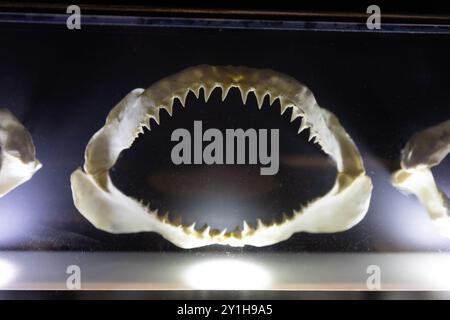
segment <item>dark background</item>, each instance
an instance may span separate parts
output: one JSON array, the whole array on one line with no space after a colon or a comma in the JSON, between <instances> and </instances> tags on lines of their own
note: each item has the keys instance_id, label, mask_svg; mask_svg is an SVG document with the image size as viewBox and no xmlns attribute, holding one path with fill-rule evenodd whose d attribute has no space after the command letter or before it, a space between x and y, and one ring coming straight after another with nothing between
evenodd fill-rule
<instances>
[{"instance_id":1,"label":"dark background","mask_svg":"<svg viewBox=\"0 0 450 320\"><path fill-rule=\"evenodd\" d=\"M227 65L244 65L257 68L270 68L293 76L312 90L320 105L334 112L357 144L364 158L367 171L375 183L371 206L365 219L353 229L342 233L322 235L297 234L287 241L270 247L237 249L220 247L195 249L199 251L381 251L446 251L450 249L450 241L435 234L425 211L414 197L406 197L390 185L389 174L398 167L400 150L413 133L448 119L450 115L450 97L448 87L450 34L424 33L342 32L299 30L274 30L235 28L195 28L195 21L190 28L166 27L83 25L82 31L68 31L63 24L0 24L0 106L9 108L33 134L39 160L45 165L32 179L0 200L0 248L32 250L143 250L156 251L180 250L155 234L112 235L96 230L73 207L69 179L70 174L83 163L83 153L88 140L103 124L110 109L134 88L148 86L163 77L197 64ZM113 177L129 194L136 195L146 182L141 173L177 172L166 167L171 131L178 126L192 128L192 120L201 118L210 127L230 126L280 128L281 157L320 154L306 142L305 136L296 137L294 127L288 125L288 117L274 118L276 107L257 112L251 100L247 110L239 105L236 95L223 105L213 100L209 106L218 112L207 112L201 102L190 101L192 108L175 113L174 123L163 119L162 127L136 141L137 148L125 153L117 165ZM209 208L223 208L223 203L237 208L233 220L216 222L224 224L236 221L236 215L249 213L241 209L264 207L264 216L276 215L279 210L290 210L311 196L320 195L330 186L330 173L306 166L292 168L286 165L280 168L277 184L281 181L284 188L272 188L242 201L233 196L233 187L226 188L227 201L220 197L221 188L215 188L213 196L181 199L159 189L160 183L152 184L144 195L167 210L190 211L192 215L202 212L218 219L224 216L220 212L215 215L201 205L207 204ZM444 190L449 191L448 160L436 170L437 178ZM184 167L184 182L190 179L198 182L212 176ZM252 168L235 168L251 173L240 182L245 190L252 190L252 179L259 177ZM209 184L221 187L220 175ZM139 165L130 166L134 159L140 159ZM178 182L178 192L182 192L183 182ZM172 179L181 179L178 173Z\"/></svg>"}]
</instances>

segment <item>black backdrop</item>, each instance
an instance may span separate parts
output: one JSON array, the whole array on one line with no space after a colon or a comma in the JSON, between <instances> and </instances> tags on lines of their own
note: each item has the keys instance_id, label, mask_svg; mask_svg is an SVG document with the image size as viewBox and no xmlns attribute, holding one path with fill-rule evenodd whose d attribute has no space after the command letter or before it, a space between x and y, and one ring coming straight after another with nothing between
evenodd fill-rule
<instances>
[{"instance_id":1,"label":"black backdrop","mask_svg":"<svg viewBox=\"0 0 450 320\"><path fill-rule=\"evenodd\" d=\"M423 209L413 197L405 197L389 184L389 173L397 167L401 148L414 132L448 119L450 115L448 85L450 47L449 34L415 33L351 32L315 31L302 28L295 30L266 30L262 21L260 29L246 29L244 24L228 29L229 21L219 28L196 28L197 19L190 27L174 27L171 19L165 27L122 26L118 17L115 26L103 25L100 17L97 25L85 25L81 31L68 31L63 24L17 24L4 23L0 24L0 105L13 111L31 131L37 148L38 157L45 165L34 178L0 201L0 248L7 249L157 250L179 250L155 234L112 235L96 230L75 209L72 202L69 180L70 172L82 165L84 148L91 135L102 126L110 109L132 89L146 86L163 77L195 64L240 65L274 69L293 76L308 86L314 93L320 105L336 113L363 153L368 173L373 179L375 187L371 206L366 218L356 227L344 233L324 235L297 234L289 241L261 250L274 251L373 251L450 250L450 241L435 234ZM158 159L168 154L168 135L178 124L190 128L194 119L202 116L209 126L219 126L214 112L202 112L201 104L191 100L192 110L158 129L159 139L152 139L152 133L142 140L136 153L125 154L118 165L115 179L124 186L140 182L120 173L130 159L141 159L140 165L133 168L135 177L139 177L139 170L158 169ZM282 155L302 155L308 147L303 137L293 137L294 128L287 125L287 117L271 123L275 113L269 110L258 113L252 102L247 113L239 109L239 118L229 113L228 109L220 109L228 127L238 120L240 126L279 127L282 132ZM298 186L305 199L320 194L330 181L330 176L307 168L301 168L293 175L287 170L285 185ZM288 210L300 196L287 187L285 193L275 189L263 195L270 208ZM178 210L185 208L185 204L175 203L159 189L153 190L149 197L167 209ZM448 160L437 171L439 181L448 192ZM236 108L239 100L233 95L228 103L229 108ZM251 200L247 205L251 208L260 203ZM224 250L218 246L199 250ZM249 179L243 182L249 190ZM238 249L227 250L257 250L253 248ZM141 157L147 149L147 157ZM312 188L304 188L308 182ZM137 192L130 187L129 193Z\"/></svg>"}]
</instances>

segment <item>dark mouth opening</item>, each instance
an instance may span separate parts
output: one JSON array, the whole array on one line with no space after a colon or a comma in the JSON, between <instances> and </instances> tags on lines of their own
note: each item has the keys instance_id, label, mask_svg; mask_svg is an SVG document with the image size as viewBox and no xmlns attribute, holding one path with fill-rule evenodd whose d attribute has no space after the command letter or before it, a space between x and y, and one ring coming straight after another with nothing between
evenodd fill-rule
<instances>
[{"instance_id":1,"label":"dark mouth opening","mask_svg":"<svg viewBox=\"0 0 450 320\"><path fill-rule=\"evenodd\" d=\"M207 224L214 229L233 231L246 221L254 227L258 218L267 224L275 221L282 222L283 215L292 216L293 212L329 191L336 177L336 170L333 163L317 144L308 141L309 129L297 134L301 119L290 122L292 112L290 108L280 117L280 103L276 99L271 106L267 96L264 100L263 107L259 109L254 95L250 94L244 106L239 90L233 87L223 102L221 98L221 90L215 89L206 103L202 90L198 100L192 92L187 95L185 107L175 99L172 118L166 111L160 111L160 125L151 120L151 132L147 130L135 140L131 148L122 151L117 162L110 171L112 182L125 194L143 202L161 215L168 213L171 221L188 225L196 222L196 230ZM171 159L171 151L176 142L171 141L171 134L175 129L184 128L193 133L193 125L196 120L202 120L203 129L216 128L225 133L226 129L273 129L279 129L279 172L275 175L260 175L261 165L239 164L189 164L174 165Z\"/></svg>"}]
</instances>

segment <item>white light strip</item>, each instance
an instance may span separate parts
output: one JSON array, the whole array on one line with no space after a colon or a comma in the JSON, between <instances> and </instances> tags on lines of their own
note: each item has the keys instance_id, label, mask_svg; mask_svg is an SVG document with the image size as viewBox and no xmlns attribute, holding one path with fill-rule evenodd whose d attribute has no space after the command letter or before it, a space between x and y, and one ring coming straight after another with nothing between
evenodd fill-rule
<instances>
[{"instance_id":1,"label":"white light strip","mask_svg":"<svg viewBox=\"0 0 450 320\"><path fill-rule=\"evenodd\" d=\"M256 290L267 289L271 283L271 278L268 271L258 264L232 258L228 259L223 258L221 259L215 258L215 259L203 261L190 266L185 272L184 279L187 285L193 289L208 290Z\"/></svg>"}]
</instances>

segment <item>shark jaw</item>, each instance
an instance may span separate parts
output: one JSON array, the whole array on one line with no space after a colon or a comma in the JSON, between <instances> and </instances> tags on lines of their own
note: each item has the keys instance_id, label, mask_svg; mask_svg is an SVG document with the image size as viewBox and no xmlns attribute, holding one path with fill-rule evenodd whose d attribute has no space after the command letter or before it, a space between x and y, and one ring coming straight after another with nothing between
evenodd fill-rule
<instances>
[{"instance_id":1,"label":"shark jaw","mask_svg":"<svg viewBox=\"0 0 450 320\"><path fill-rule=\"evenodd\" d=\"M425 208L438 233L450 239L450 199L437 185L432 172L432 167L439 165L450 152L450 120L441 123L414 134L407 143L402 152L401 161L401 169L393 173L392 178L392 184L400 190L406 193L414 194Z\"/></svg>"},{"instance_id":2,"label":"shark jaw","mask_svg":"<svg viewBox=\"0 0 450 320\"><path fill-rule=\"evenodd\" d=\"M318 106L310 90L290 77L271 70L262 70L243 67L201 65L187 69L157 82L147 89L136 89L129 93L108 115L105 125L91 139L86 148L84 168L75 170L71 177L71 185L75 206L94 226L104 231L116 233L156 232L174 244L182 248L192 248L215 244L235 246L267 246L287 239L297 232L327 233L347 230L357 224L364 216L368 209L372 188L371 179L366 176L362 160L356 146L332 113ZM239 88L244 105L250 93L254 94L260 107L266 94L272 103L276 99L280 100L282 114L289 108L293 109L291 121L301 117L302 121L298 131L310 130L310 140L317 144L335 162L338 172L334 186L326 195L309 203L290 217L285 216L282 221L265 224L259 219L255 228L244 221L242 227L232 231L211 229L208 225L198 231L194 224L187 226L176 221L172 221L145 206L139 201L127 196L115 187L109 175L109 170L114 166L121 151L130 147L139 134L143 133L144 126L150 129L150 118L159 123L159 112L163 109L172 114L173 103L176 98L184 105L188 93L192 92L198 97L202 89L207 101L213 91L219 87L222 91L223 100L231 88Z\"/></svg>"},{"instance_id":3,"label":"shark jaw","mask_svg":"<svg viewBox=\"0 0 450 320\"><path fill-rule=\"evenodd\" d=\"M0 198L4 196L11 191L23 183L31 179L35 172L41 168L42 164L36 159L35 148L30 134L27 130L14 116L11 112L6 109L0 109Z\"/></svg>"}]
</instances>

